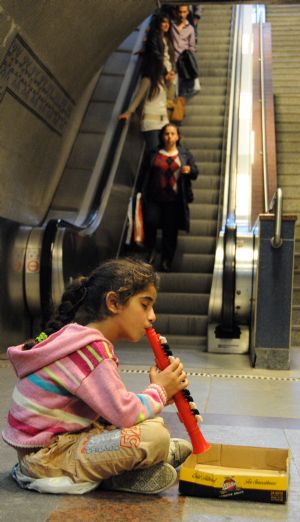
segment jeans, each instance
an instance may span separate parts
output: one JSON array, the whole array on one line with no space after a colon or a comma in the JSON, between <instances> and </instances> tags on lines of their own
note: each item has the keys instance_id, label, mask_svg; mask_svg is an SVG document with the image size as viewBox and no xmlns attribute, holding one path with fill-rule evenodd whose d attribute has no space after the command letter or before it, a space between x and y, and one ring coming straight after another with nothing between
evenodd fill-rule
<instances>
[{"instance_id":1,"label":"jeans","mask_svg":"<svg viewBox=\"0 0 300 522\"><path fill-rule=\"evenodd\" d=\"M152 150L156 149L159 145L159 137L160 129L157 130L145 131L142 133L144 137L146 149L146 152L150 152Z\"/></svg>"},{"instance_id":2,"label":"jeans","mask_svg":"<svg viewBox=\"0 0 300 522\"><path fill-rule=\"evenodd\" d=\"M96 423L93 427L78 433L71 433L59 435L50 446L33 451L23 452L21 449L18 455L21 470L25 475L36 478L68 476L76 483L89 481L97 482L133 469L139 469L146 468L163 461L167 461L170 442L170 435L161 417L157 417L145 421L130 428L119 429L111 426L107 427Z\"/></svg>"}]
</instances>

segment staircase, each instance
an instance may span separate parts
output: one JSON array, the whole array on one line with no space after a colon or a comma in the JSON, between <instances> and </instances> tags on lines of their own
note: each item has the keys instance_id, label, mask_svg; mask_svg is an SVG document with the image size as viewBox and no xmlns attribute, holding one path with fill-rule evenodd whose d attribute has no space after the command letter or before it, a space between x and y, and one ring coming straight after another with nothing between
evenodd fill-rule
<instances>
[{"instance_id":1,"label":"staircase","mask_svg":"<svg viewBox=\"0 0 300 522\"><path fill-rule=\"evenodd\" d=\"M275 103L276 142L277 152L277 163L278 185L283 191L283 212L297 215L298 219L296 223L294 269L293 311L292 318L292 345L300 347L300 66L300 40L299 36L300 14L300 4L291 5L267 5L267 22L271 22L272 36L273 62L273 87Z\"/></svg>"},{"instance_id":2,"label":"staircase","mask_svg":"<svg viewBox=\"0 0 300 522\"><path fill-rule=\"evenodd\" d=\"M198 45L197 56L200 74L201 91L187 102L186 113L181 130L183 144L188 147L195 157L199 170L199 178L193 183L194 201L190 206L191 223L190 234L180 233L178 240L178 246L173 264L173 273L161 274L160 290L156 307L157 321L155 327L160 332L167 336L170 345L179 348L197 348L205 351L207 343L208 308L216 245L218 208L220 187L221 157L222 153L227 82L229 46L230 42L232 6L206 5L202 7L202 15L198 28Z\"/></svg>"}]
</instances>

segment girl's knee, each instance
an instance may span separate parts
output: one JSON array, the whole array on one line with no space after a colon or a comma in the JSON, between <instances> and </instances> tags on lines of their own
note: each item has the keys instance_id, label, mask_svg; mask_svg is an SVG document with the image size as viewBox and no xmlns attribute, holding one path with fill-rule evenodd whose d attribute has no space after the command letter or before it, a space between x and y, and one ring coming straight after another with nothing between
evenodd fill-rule
<instances>
[{"instance_id":1,"label":"girl's knee","mask_svg":"<svg viewBox=\"0 0 300 522\"><path fill-rule=\"evenodd\" d=\"M147 421L141 425L142 431L142 444L145 449L147 449L147 453L152 456L152 459L158 462L166 459L168 455L170 442L170 434L168 430L161 419L155 419Z\"/></svg>"}]
</instances>

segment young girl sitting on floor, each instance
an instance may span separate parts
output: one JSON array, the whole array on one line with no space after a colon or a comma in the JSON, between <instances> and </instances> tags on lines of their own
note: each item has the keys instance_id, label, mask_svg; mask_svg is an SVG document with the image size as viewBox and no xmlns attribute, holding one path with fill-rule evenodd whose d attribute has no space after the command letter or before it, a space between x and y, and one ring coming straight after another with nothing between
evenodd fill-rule
<instances>
[{"instance_id":1,"label":"young girl sitting on floor","mask_svg":"<svg viewBox=\"0 0 300 522\"><path fill-rule=\"evenodd\" d=\"M155 366L150 369L150 383L143 392L138 394L128 391L120 377L114 345L121 340L138 342L155 320L154 305L157 295L158 279L151 265L132 259L121 259L104 262L89 277L76 280L66 289L57 313L37 339L8 349L8 355L19 378L14 390L7 424L3 432L4 441L17 450L19 463L14 467L13 476L22 487L45 492L68 493L82 493L99 486L108 489L150 494L163 491L175 483L177 476L175 468L185 460L192 450L190 443L181 439L171 439L162 419L157 416L177 392L186 388L188 381L180 360L176 357L166 369L160 372Z\"/></svg>"}]
</instances>

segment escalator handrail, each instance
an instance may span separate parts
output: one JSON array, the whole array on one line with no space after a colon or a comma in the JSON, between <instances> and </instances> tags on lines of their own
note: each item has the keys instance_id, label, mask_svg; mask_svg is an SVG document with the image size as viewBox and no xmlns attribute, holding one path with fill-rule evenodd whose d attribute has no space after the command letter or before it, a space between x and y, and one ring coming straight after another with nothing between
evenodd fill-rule
<instances>
[{"instance_id":1,"label":"escalator handrail","mask_svg":"<svg viewBox=\"0 0 300 522\"><path fill-rule=\"evenodd\" d=\"M231 220L234 216L234 215L235 185L233 179L236 175L236 158L237 136L238 131L237 124L238 103L237 102L238 95L236 86L238 81L239 70L238 57L239 41L241 37L239 30L239 26L241 18L241 6L237 5L235 8L235 18L233 42L232 55L232 64L230 84L230 96L228 112L228 125L227 134L226 157L224 181L223 200L223 210L221 228L224 229L224 228L229 216Z\"/></svg>"},{"instance_id":2,"label":"escalator handrail","mask_svg":"<svg viewBox=\"0 0 300 522\"><path fill-rule=\"evenodd\" d=\"M73 223L65 219L56 219L58 228L65 227L84 234L92 234L99 225L101 211L100 207L103 206L103 195L105 190L112 185L114 176L111 172L111 166L120 155L122 147L125 141L128 129L128 124L124 125L118 118L124 107L128 105L134 94L139 79L140 59L139 52L141 48L146 29L149 23L148 17L140 26L139 32L125 75L121 88L114 106L109 125L108 125L91 178L80 209L78 215ZM107 198L104 199L106 204Z\"/></svg>"},{"instance_id":3,"label":"escalator handrail","mask_svg":"<svg viewBox=\"0 0 300 522\"><path fill-rule=\"evenodd\" d=\"M224 233L223 240L223 259L222 282L222 296L220 316L220 322L215 331L217 337L238 338L241 334L241 330L237 323L236 318L235 302L236 294L236 265L237 237L236 208L238 164L238 145L240 130L239 116L240 106L240 95L242 83L242 60L243 38L243 27L245 22L247 22L247 14L243 6L239 6L236 14L232 73L231 78L232 83L231 86L228 129L228 136L226 165L224 187L224 200L222 229Z\"/></svg>"},{"instance_id":4,"label":"escalator handrail","mask_svg":"<svg viewBox=\"0 0 300 522\"><path fill-rule=\"evenodd\" d=\"M215 330L215 334L217 338L240 338L240 329L235 320L235 301L236 279L236 240L237 228L235 223L230 224L226 223L223 241L224 253L222 289L222 301L221 320Z\"/></svg>"},{"instance_id":5,"label":"escalator handrail","mask_svg":"<svg viewBox=\"0 0 300 522\"><path fill-rule=\"evenodd\" d=\"M108 188L112 186L114 174L111 170L111 163L116 164L116 158L120 156L122 147L124 143L127 134L128 126L119 121L118 117L133 95L139 79L140 57L138 53L141 49L146 29L149 23L148 17L140 26L139 35L135 44L127 70L118 96L113 110L110 122L106 131L103 143L92 174L90 186L83 201L82 210L75 221L75 225L81 225L87 234L92 234L100 224L102 214L101 209L107 201L102 201L103 191L107 192Z\"/></svg>"},{"instance_id":6,"label":"escalator handrail","mask_svg":"<svg viewBox=\"0 0 300 522\"><path fill-rule=\"evenodd\" d=\"M223 138L222 142L221 161L220 178L221 178L219 194L218 204L217 227L216 232L218 237L221 228L222 218L223 199L225 183L224 182L226 175L226 159L228 155L227 147L231 148L228 143L229 137L231 134L230 128L231 124L231 116L229 116L232 112L231 90L232 80L233 59L234 55L233 51L234 47L235 23L236 25L237 7L232 5L232 11L230 29L230 39L227 63L226 95L225 104L224 115Z\"/></svg>"},{"instance_id":7,"label":"escalator handrail","mask_svg":"<svg viewBox=\"0 0 300 522\"><path fill-rule=\"evenodd\" d=\"M263 28L263 24L260 19L259 29L260 41L260 73L261 95L261 110L262 116L261 120L262 124L262 146L263 168L263 175L264 197L264 210L266 214L269 209L268 179L268 165L267 158L266 135L266 109L265 90L264 59L264 51Z\"/></svg>"},{"instance_id":8,"label":"escalator handrail","mask_svg":"<svg viewBox=\"0 0 300 522\"><path fill-rule=\"evenodd\" d=\"M233 53L231 77L230 99L228 113L228 127L225 172L223 200L224 204L223 208L222 229L224 230L223 245L223 262L222 285L222 302L220 323L216 328L215 333L217 337L231 337L239 335L239 330L235 323L235 309L234 305L235 297L235 290L236 268L235 262L236 248L236 235L235 212L237 161L238 119L238 114L239 106L238 101L240 85L240 64L238 53L241 46L241 31L239 30L241 21L241 8L237 5L235 13L235 21L233 43Z\"/></svg>"}]
</instances>

